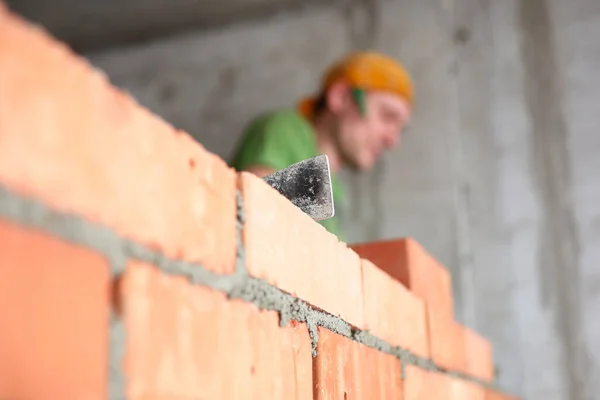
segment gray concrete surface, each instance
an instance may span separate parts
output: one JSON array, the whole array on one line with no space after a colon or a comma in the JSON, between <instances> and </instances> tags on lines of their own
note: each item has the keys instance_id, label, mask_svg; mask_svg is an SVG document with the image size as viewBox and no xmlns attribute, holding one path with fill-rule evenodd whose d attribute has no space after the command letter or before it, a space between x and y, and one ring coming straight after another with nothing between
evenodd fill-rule
<instances>
[{"instance_id":1,"label":"gray concrete surface","mask_svg":"<svg viewBox=\"0 0 600 400\"><path fill-rule=\"evenodd\" d=\"M600 122L600 2L593 0L502 0L425 0L417 2L387 0L375 14L373 31L362 29L336 8L321 8L202 33L192 33L143 45L87 54L93 63L107 71L114 83L130 91L140 102L194 136L210 150L227 159L244 124L255 114L275 106L292 105L302 96L312 91L324 66L350 48L368 44L403 59L416 78L417 108L414 123L398 148L372 174L361 176L344 175L353 199L344 214L352 242L412 235L452 270L458 318L493 340L500 385L528 400L600 400L600 156L600 135L595 131Z\"/></svg>"},{"instance_id":2,"label":"gray concrete surface","mask_svg":"<svg viewBox=\"0 0 600 400\"><path fill-rule=\"evenodd\" d=\"M243 20L264 18L284 12L291 12L312 5L317 0L125 0L57 0L50 2L43 0L4 0L10 8L31 20L39 23L51 30L56 37L68 43L78 51L96 51L107 48L137 43L143 43L161 37L191 30L203 30L234 23Z\"/></svg>"}]
</instances>

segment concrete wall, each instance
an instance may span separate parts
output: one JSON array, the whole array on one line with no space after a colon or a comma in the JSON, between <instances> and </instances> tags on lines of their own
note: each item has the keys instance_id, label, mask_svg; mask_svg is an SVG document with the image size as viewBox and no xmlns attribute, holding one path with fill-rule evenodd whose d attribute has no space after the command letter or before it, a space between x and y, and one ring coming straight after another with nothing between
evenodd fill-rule
<instances>
[{"instance_id":1,"label":"concrete wall","mask_svg":"<svg viewBox=\"0 0 600 400\"><path fill-rule=\"evenodd\" d=\"M573 368L570 372L576 392L581 398L600 398L600 207L600 160L597 155L600 150L600 135L597 130L600 125L600 81L597 75L600 68L600 3L593 0L580 0L571 5L552 0L550 17L554 32L556 50L554 54L562 79L557 90L562 100L562 131L557 132L568 153L568 165L565 169L566 195L561 206L571 212L569 223L564 229L572 239L566 242L564 252L571 257L565 273L567 293L565 297L569 346L567 353Z\"/></svg>"},{"instance_id":2,"label":"concrete wall","mask_svg":"<svg viewBox=\"0 0 600 400\"><path fill-rule=\"evenodd\" d=\"M427 0L384 2L375 13L375 30L363 30L338 9L317 9L200 35L189 35L135 47L88 55L93 63L106 70L114 83L127 89L146 106L193 135L210 150L227 158L245 122L255 114L274 106L291 105L314 88L320 73L331 60L352 47L369 44L404 60L416 79L417 105L415 120L400 147L369 176L346 176L353 199L348 210L342 210L353 242L411 235L453 271L458 318L493 340L502 386L529 399L561 400L600 399L600 315L600 268L600 192L598 188L600 137L594 130L600 120L600 80L594 79L600 63L600 5L595 0L577 0L568 4L554 0Z\"/></svg>"}]
</instances>

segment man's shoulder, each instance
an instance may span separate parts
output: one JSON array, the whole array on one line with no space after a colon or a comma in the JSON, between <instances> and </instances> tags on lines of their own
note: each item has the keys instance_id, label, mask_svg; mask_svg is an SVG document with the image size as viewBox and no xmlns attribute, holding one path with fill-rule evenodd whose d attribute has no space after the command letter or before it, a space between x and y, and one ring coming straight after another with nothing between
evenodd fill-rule
<instances>
[{"instance_id":1,"label":"man's shoulder","mask_svg":"<svg viewBox=\"0 0 600 400\"><path fill-rule=\"evenodd\" d=\"M311 125L296 111L292 109L278 109L258 116L248 124L240 140L231 164L234 168L241 170L252 165L260 165L276 169L280 169L306 158L316 155L316 142Z\"/></svg>"},{"instance_id":2,"label":"man's shoulder","mask_svg":"<svg viewBox=\"0 0 600 400\"><path fill-rule=\"evenodd\" d=\"M258 116L249 123L248 130L258 129L279 128L289 126L299 129L310 131L310 125L298 111L290 108L282 108L263 113Z\"/></svg>"},{"instance_id":3,"label":"man's shoulder","mask_svg":"<svg viewBox=\"0 0 600 400\"><path fill-rule=\"evenodd\" d=\"M258 116L252 121L248 125L243 135L249 141L258 141L264 143L274 143L272 145L292 147L296 146L305 147L312 149L316 144L316 140L312 126L299 112L293 109L277 109Z\"/></svg>"}]
</instances>

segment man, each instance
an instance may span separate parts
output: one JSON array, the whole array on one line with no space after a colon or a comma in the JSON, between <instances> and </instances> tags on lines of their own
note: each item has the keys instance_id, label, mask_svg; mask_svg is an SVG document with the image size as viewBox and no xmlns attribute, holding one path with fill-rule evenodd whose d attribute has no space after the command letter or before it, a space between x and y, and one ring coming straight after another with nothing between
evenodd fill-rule
<instances>
[{"instance_id":1,"label":"man","mask_svg":"<svg viewBox=\"0 0 600 400\"><path fill-rule=\"evenodd\" d=\"M366 171L372 168L385 150L392 148L398 143L402 128L409 122L413 98L413 86L409 75L400 63L384 55L372 52L356 52L345 57L336 63L325 73L318 96L302 101L297 110L289 109L279 110L260 116L251 123L242 137L231 164L237 171L246 170L261 177L300 161L321 154L326 154L330 161L334 201L337 205L344 200L344 192L336 174L343 166L359 171ZM338 218L334 217L320 222L327 230L336 235L342 240Z\"/></svg>"}]
</instances>

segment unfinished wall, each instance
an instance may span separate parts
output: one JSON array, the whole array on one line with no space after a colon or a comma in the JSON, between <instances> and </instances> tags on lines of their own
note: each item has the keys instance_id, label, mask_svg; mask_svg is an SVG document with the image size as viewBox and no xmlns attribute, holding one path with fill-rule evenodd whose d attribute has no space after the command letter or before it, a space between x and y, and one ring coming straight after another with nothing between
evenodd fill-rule
<instances>
[{"instance_id":1,"label":"unfinished wall","mask_svg":"<svg viewBox=\"0 0 600 400\"><path fill-rule=\"evenodd\" d=\"M598 1L578 0L572 2L515 0L408 1L377 2L373 46L403 60L416 78L417 106L414 122L398 150L392 153L372 175L346 177L353 199L347 211L351 242L413 236L452 272L456 318L480 331L493 342L502 385L530 400L577 400L598 398L599 354L597 268L600 252L598 182L598 92L594 78L598 63ZM220 31L165 40L148 45L88 55L93 63L105 69L111 78L160 115L191 133L216 154L227 158L245 122L258 112L282 104L291 106L300 96L312 91L322 69L343 51L367 42L368 35L351 36L350 24L341 9L315 10L250 24L242 24Z\"/></svg>"},{"instance_id":2,"label":"unfinished wall","mask_svg":"<svg viewBox=\"0 0 600 400\"><path fill-rule=\"evenodd\" d=\"M110 86L103 75L43 33L0 8L0 247L0 294L4 327L0 333L0 398L62 399L187 398L232 399L420 399L493 400L510 399L495 388L491 346L487 340L454 319L450 273L412 239L363 244L348 248L257 177L234 172L185 133L175 129L136 104L133 99Z\"/></svg>"}]
</instances>

